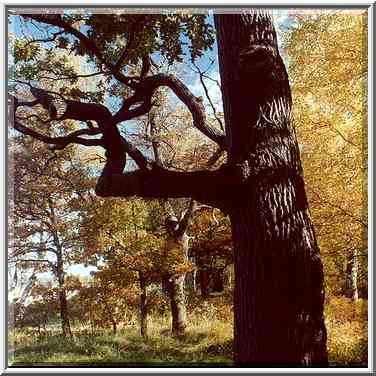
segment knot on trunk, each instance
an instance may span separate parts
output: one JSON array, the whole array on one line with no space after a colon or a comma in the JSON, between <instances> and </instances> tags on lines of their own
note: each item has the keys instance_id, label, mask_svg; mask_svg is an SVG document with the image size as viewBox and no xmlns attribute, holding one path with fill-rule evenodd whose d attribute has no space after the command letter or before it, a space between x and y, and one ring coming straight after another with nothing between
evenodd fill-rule
<instances>
[{"instance_id":1,"label":"knot on trunk","mask_svg":"<svg viewBox=\"0 0 376 376\"><path fill-rule=\"evenodd\" d=\"M252 169L248 160L238 161L237 161L235 157L231 164L227 165L227 170L228 178L231 179L231 183L234 187L233 186L234 190L236 186L240 186L244 184L252 174Z\"/></svg>"},{"instance_id":2,"label":"knot on trunk","mask_svg":"<svg viewBox=\"0 0 376 376\"><path fill-rule=\"evenodd\" d=\"M244 77L244 75L249 76L259 75L261 73L267 73L271 71L274 65L276 58L276 54L274 50L271 46L254 44L246 47L240 51L239 56L238 66L239 70L239 75Z\"/></svg>"}]
</instances>

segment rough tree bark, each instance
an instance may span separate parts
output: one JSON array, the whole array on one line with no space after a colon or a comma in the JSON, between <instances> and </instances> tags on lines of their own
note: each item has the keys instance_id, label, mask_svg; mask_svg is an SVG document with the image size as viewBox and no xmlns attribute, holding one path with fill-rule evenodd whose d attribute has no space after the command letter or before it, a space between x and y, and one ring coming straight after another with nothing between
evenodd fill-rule
<instances>
[{"instance_id":1,"label":"rough tree bark","mask_svg":"<svg viewBox=\"0 0 376 376\"><path fill-rule=\"evenodd\" d=\"M219 60L228 147L229 164L238 172L238 188L233 193L233 204L229 212L231 220L235 258L235 279L234 310L235 318L234 357L237 364L284 365L327 365L326 334L323 313L324 298L322 265L308 207L298 146L292 119L292 100L287 73L278 51L276 35L270 16L264 12L247 14L215 14L215 22L218 38Z\"/></svg>"}]
</instances>

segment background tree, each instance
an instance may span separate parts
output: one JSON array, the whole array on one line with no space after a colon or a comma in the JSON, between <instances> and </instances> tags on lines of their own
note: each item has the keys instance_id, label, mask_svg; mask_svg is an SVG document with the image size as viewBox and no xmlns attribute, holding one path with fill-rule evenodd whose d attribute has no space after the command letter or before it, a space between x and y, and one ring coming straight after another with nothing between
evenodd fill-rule
<instances>
[{"instance_id":1,"label":"background tree","mask_svg":"<svg viewBox=\"0 0 376 376\"><path fill-rule=\"evenodd\" d=\"M62 329L64 335L71 335L69 319L66 286L66 267L73 262L79 260L81 242L78 235L78 221L74 197L80 188L80 178L77 171L67 169L66 165L69 161L72 150L67 149L62 155L50 157L50 153L33 140L18 137L15 141L13 148L14 163L11 167L14 178L14 236L11 243L11 252L8 258L14 263L24 267L34 266L39 272L46 271L51 271L59 286L57 298L59 301ZM67 184L69 180L75 181L74 186Z\"/></svg>"},{"instance_id":2,"label":"background tree","mask_svg":"<svg viewBox=\"0 0 376 376\"><path fill-rule=\"evenodd\" d=\"M113 269L104 268L93 274L93 279L82 284L77 295L72 298L70 302L73 307L72 317L83 325L90 324L93 334L97 327L104 327L109 326L115 336L120 323L126 321L126 317L130 307L134 307L137 294L132 284L132 280L127 275L124 271L115 273Z\"/></svg>"},{"instance_id":3,"label":"background tree","mask_svg":"<svg viewBox=\"0 0 376 376\"><path fill-rule=\"evenodd\" d=\"M114 285L114 288L122 288L122 293L132 283L138 285L137 291L139 295L140 313L140 325L141 333L145 338L147 334L147 315L151 302L148 296L148 286L162 281L177 275L184 275L192 266L180 253L169 248L166 242L166 231L161 221L162 212L157 201L144 202L138 199L120 200L109 199L105 200L90 200L86 205L86 212L82 214L83 221L81 231L81 238L85 239L86 249L86 255L88 262L98 266L100 271L94 275L99 278L99 273L106 275L106 285Z\"/></svg>"},{"instance_id":4,"label":"background tree","mask_svg":"<svg viewBox=\"0 0 376 376\"><path fill-rule=\"evenodd\" d=\"M233 286L227 275L231 272L229 266L233 264L233 252L231 236L231 228L228 218L224 216L219 212L214 209L211 211L205 211L194 217L191 230L194 235L190 252L190 255L194 258L197 270L196 272L202 298L208 298L211 292L221 292L226 288L232 290Z\"/></svg>"}]
</instances>

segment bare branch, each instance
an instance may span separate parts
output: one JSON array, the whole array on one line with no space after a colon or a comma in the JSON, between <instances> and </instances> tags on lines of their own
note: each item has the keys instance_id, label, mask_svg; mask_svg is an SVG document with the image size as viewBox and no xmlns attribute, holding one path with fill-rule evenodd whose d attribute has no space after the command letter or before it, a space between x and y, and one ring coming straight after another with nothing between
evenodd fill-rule
<instances>
[{"instance_id":1,"label":"bare branch","mask_svg":"<svg viewBox=\"0 0 376 376\"><path fill-rule=\"evenodd\" d=\"M350 144L358 149L361 149L361 146L357 145L359 144L356 144L347 138L335 127L329 122L328 121L328 125L330 129L341 137L345 142Z\"/></svg>"},{"instance_id":2,"label":"bare branch","mask_svg":"<svg viewBox=\"0 0 376 376\"><path fill-rule=\"evenodd\" d=\"M28 262L47 263L54 268L56 267L54 263L49 260L41 259L20 259L13 262L19 263Z\"/></svg>"},{"instance_id":3,"label":"bare branch","mask_svg":"<svg viewBox=\"0 0 376 376\"><path fill-rule=\"evenodd\" d=\"M217 114L216 108L215 107L210 97L208 89L204 80L204 74L199 67L194 61L193 64L196 69L196 71L199 75L200 81L205 93L205 95L212 109L214 116L218 123L223 133L224 131L224 126L222 121Z\"/></svg>"},{"instance_id":4,"label":"bare branch","mask_svg":"<svg viewBox=\"0 0 376 376\"><path fill-rule=\"evenodd\" d=\"M39 77L40 79L44 79L56 81L70 80L74 79L83 78L87 78L100 75L104 75L108 74L102 71L97 71L99 72L95 72L88 74L77 74L69 75L59 74L58 77L40 76ZM52 71L52 72L49 73L52 73L56 75L58 74Z\"/></svg>"}]
</instances>

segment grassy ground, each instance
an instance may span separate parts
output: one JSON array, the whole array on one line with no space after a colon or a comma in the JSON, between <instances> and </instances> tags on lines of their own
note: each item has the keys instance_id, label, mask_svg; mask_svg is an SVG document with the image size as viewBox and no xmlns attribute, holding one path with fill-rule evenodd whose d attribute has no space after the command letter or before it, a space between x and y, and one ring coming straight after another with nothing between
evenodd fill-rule
<instances>
[{"instance_id":1,"label":"grassy ground","mask_svg":"<svg viewBox=\"0 0 376 376\"><path fill-rule=\"evenodd\" d=\"M187 366L191 365L232 366L232 320L229 307L214 304L215 298L212 303L205 302L194 309L190 314L190 323L185 337L179 339L171 337L168 333L168 320L154 317L150 319L148 339L144 339L139 335L137 327L126 326L120 330L117 335L107 332L93 336L77 331L73 339L61 337L56 329L49 330L49 334L45 336L31 335L21 331L13 334L12 340L16 346L10 362L14 366L30 366L53 365L60 366L65 364L107 366L111 363L116 366L159 366ZM367 366L367 302L361 300L355 304L344 298L333 298L328 301L326 309L326 321L328 332L329 358L332 366Z\"/></svg>"},{"instance_id":2,"label":"grassy ground","mask_svg":"<svg viewBox=\"0 0 376 376\"><path fill-rule=\"evenodd\" d=\"M137 328L131 327L124 328L115 336L111 333L92 336L93 335L76 334L73 339L65 338L55 334L42 337L36 341L31 338L20 333L16 335L17 344L14 356L14 365L35 363L93 363L97 364L106 363L156 364L170 365L192 363L231 363L232 329L230 325L219 322L212 322L211 324L198 327L190 326L186 336L178 339L165 334L166 327L159 327L155 325L151 328L149 338L143 339L139 334Z\"/></svg>"}]
</instances>

